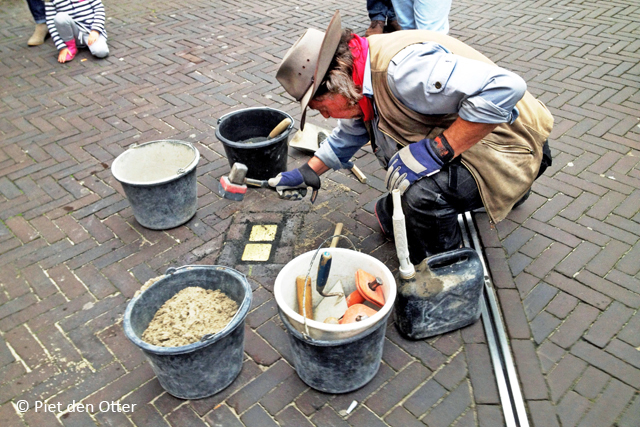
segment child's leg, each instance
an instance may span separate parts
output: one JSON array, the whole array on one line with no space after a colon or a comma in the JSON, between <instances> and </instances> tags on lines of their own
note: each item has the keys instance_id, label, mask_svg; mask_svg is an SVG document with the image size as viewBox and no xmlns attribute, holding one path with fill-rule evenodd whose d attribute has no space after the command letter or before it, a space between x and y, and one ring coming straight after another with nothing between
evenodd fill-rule
<instances>
[{"instance_id":1,"label":"child's leg","mask_svg":"<svg viewBox=\"0 0 640 427\"><path fill-rule=\"evenodd\" d=\"M64 12L60 12L55 15L54 19L54 23L61 39L65 42L78 40L79 31L80 31L78 27L68 13Z\"/></svg>"},{"instance_id":2,"label":"child's leg","mask_svg":"<svg viewBox=\"0 0 640 427\"><path fill-rule=\"evenodd\" d=\"M106 58L109 54L109 49L107 43L107 39L101 34L98 38L92 45L88 46L91 53L96 57L101 59Z\"/></svg>"}]
</instances>

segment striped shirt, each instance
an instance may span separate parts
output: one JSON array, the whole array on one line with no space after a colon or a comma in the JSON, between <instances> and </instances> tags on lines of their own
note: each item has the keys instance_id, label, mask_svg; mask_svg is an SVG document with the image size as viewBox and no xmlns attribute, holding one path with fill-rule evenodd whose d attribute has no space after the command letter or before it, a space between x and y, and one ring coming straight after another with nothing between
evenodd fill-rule
<instances>
[{"instance_id":1,"label":"striped shirt","mask_svg":"<svg viewBox=\"0 0 640 427\"><path fill-rule=\"evenodd\" d=\"M60 37L54 23L54 19L57 13L64 12L70 15L70 16L81 29L86 29L87 33L95 29L106 38L107 34L104 27L105 19L105 9L102 0L45 0L46 20L48 29L57 49L60 50L66 47L65 43Z\"/></svg>"}]
</instances>

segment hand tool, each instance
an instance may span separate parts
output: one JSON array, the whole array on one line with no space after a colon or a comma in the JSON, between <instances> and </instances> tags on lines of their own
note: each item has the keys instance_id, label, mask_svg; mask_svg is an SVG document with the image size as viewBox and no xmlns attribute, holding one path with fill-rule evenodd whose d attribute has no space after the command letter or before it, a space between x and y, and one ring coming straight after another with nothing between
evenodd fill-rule
<instances>
[{"instance_id":1,"label":"hand tool","mask_svg":"<svg viewBox=\"0 0 640 427\"><path fill-rule=\"evenodd\" d=\"M399 271L401 280L409 280L415 277L415 273L416 273L414 265L410 262L409 255L405 218L401 204L401 195L399 189L394 189L392 192L393 208L392 220L397 254L400 264Z\"/></svg>"},{"instance_id":2,"label":"hand tool","mask_svg":"<svg viewBox=\"0 0 640 427\"><path fill-rule=\"evenodd\" d=\"M285 118L269 133L267 137L262 136L258 136L254 137L241 141L243 143L248 143L246 144L262 142L274 138L283 132L291 123L291 119Z\"/></svg>"},{"instance_id":3,"label":"hand tool","mask_svg":"<svg viewBox=\"0 0 640 427\"><path fill-rule=\"evenodd\" d=\"M219 183L218 192L222 197L232 200L240 201L243 200L247 187L244 182L246 178L246 174L248 169L246 165L237 162L234 163L228 176L222 176Z\"/></svg>"},{"instance_id":4,"label":"hand tool","mask_svg":"<svg viewBox=\"0 0 640 427\"><path fill-rule=\"evenodd\" d=\"M312 299L311 278L307 278L306 283L305 282L305 276L301 276L296 277L297 298L298 304L298 313L306 318L313 318L312 311Z\"/></svg>"},{"instance_id":5,"label":"hand tool","mask_svg":"<svg viewBox=\"0 0 640 427\"><path fill-rule=\"evenodd\" d=\"M245 177L248 171L247 166L241 163L235 162L232 167L228 177L226 176L221 177L218 191L221 196L228 199L239 201L243 200L245 194L247 189L247 185L255 187L275 189L269 185L267 180L259 180Z\"/></svg>"}]
</instances>

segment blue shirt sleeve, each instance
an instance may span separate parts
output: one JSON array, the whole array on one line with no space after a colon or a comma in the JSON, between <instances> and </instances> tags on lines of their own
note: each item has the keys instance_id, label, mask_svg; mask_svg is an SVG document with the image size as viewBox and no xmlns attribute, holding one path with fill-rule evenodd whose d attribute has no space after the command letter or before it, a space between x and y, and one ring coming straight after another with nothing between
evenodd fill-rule
<instances>
[{"instance_id":1,"label":"blue shirt sleeve","mask_svg":"<svg viewBox=\"0 0 640 427\"><path fill-rule=\"evenodd\" d=\"M350 168L354 165L349 161L358 149L365 145L369 141L369 137L362 119L341 119L331 133L321 144L315 155L327 166L335 170L346 168Z\"/></svg>"},{"instance_id":2,"label":"blue shirt sleeve","mask_svg":"<svg viewBox=\"0 0 640 427\"><path fill-rule=\"evenodd\" d=\"M450 53L443 47L435 43L429 42L409 46L397 54L391 62L388 71L388 82L394 95L409 108L425 115L457 113L464 120L481 123L513 123L517 118L519 113L515 105L524 95L527 86L523 79L514 73L500 67L479 61L466 58Z\"/></svg>"}]
</instances>

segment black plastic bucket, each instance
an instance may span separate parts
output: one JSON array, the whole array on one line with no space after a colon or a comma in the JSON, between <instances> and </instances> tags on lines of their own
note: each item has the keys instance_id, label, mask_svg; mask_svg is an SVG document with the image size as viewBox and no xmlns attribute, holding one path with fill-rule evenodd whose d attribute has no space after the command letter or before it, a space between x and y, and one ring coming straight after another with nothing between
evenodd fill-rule
<instances>
[{"instance_id":1,"label":"black plastic bucket","mask_svg":"<svg viewBox=\"0 0 640 427\"><path fill-rule=\"evenodd\" d=\"M193 217L197 209L197 186L196 169L199 159L199 152L193 145L187 142L172 140L158 140L132 146L115 159L111 167L112 174L121 184L133 211L134 216L138 223L147 228L157 230L170 229L183 224Z\"/></svg>"},{"instance_id":2,"label":"black plastic bucket","mask_svg":"<svg viewBox=\"0 0 640 427\"><path fill-rule=\"evenodd\" d=\"M258 107L239 110L228 114L220 118L216 130L216 137L222 143L230 165L237 162L245 164L248 168L247 177L255 179L264 180L274 177L279 173L287 170L288 138L294 123L293 118L288 114L279 110L263 107ZM282 133L274 138L258 142L249 142L253 139L266 138L273 129L285 118L289 118L291 123Z\"/></svg>"},{"instance_id":3,"label":"black plastic bucket","mask_svg":"<svg viewBox=\"0 0 640 427\"><path fill-rule=\"evenodd\" d=\"M348 338L335 340L318 340L306 337L291 325L285 316L280 313L280 317L286 328L290 338L291 350L294 366L300 379L311 387L322 392L335 394L351 392L362 387L372 380L378 371L381 361L387 322L390 310L383 319L370 328L354 336Z\"/></svg>"},{"instance_id":4,"label":"black plastic bucket","mask_svg":"<svg viewBox=\"0 0 640 427\"><path fill-rule=\"evenodd\" d=\"M477 321L481 314L480 300L484 284L484 272L480 258L476 251L470 248L460 248L426 258L416 269L419 271L425 269L431 272L421 277L431 280L439 280L443 284L442 290L434 293L429 292L425 282L405 285L402 279L398 279L398 290L394 309L396 326L402 335L411 339L421 339L449 332L461 328Z\"/></svg>"},{"instance_id":5,"label":"black plastic bucket","mask_svg":"<svg viewBox=\"0 0 640 427\"><path fill-rule=\"evenodd\" d=\"M239 374L242 367L244 343L244 322L251 305L252 290L245 276L236 270L222 266L206 266L195 265L169 269L163 277L130 301L125 312L123 323L126 336L143 351L162 387L173 396L183 399L195 399L204 398L215 394L227 387ZM179 347L164 347L152 345L140 339L158 309L168 300L183 289L191 286L198 286L205 289L220 290L237 303L239 308L234 317L224 329L214 335L210 339Z\"/></svg>"}]
</instances>

